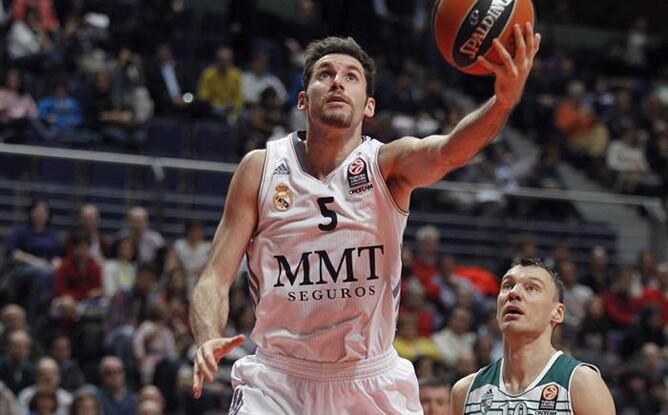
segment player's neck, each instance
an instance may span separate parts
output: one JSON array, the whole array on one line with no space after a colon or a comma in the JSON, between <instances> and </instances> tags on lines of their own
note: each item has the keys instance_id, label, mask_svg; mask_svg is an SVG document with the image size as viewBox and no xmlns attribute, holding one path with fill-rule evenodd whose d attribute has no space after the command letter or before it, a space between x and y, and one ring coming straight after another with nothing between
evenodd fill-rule
<instances>
[{"instance_id":1,"label":"player's neck","mask_svg":"<svg viewBox=\"0 0 668 415\"><path fill-rule=\"evenodd\" d=\"M552 345L550 336L542 336L536 339L529 341L524 341L518 336L512 341L504 340L504 360L502 369L504 385L507 391L512 394L518 394L524 391L528 385L532 383L543 370L556 351Z\"/></svg>"},{"instance_id":2,"label":"player's neck","mask_svg":"<svg viewBox=\"0 0 668 415\"><path fill-rule=\"evenodd\" d=\"M360 144L361 138L361 126L348 129L322 128L311 125L306 133L306 139L303 144L302 148L304 152L305 170L312 176L322 180L332 171L343 162L348 155Z\"/></svg>"}]
</instances>

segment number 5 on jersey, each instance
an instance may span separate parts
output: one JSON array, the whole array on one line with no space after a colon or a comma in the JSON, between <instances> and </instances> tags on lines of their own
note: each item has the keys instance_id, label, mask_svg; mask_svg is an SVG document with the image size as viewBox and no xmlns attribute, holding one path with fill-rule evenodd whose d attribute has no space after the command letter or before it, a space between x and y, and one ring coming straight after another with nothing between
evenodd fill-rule
<instances>
[{"instance_id":1,"label":"number 5 on jersey","mask_svg":"<svg viewBox=\"0 0 668 415\"><path fill-rule=\"evenodd\" d=\"M318 228L322 231L331 231L335 229L338 223L338 218L336 212L330 209L327 205L334 202L334 197L319 197L317 201L321 213L323 217L331 219L328 223L320 224L319 223Z\"/></svg>"}]
</instances>

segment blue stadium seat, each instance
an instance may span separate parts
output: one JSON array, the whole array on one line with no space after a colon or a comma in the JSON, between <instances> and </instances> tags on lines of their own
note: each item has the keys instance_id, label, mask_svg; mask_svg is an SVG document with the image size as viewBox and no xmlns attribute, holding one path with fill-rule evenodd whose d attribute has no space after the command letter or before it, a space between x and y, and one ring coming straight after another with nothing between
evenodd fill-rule
<instances>
[{"instance_id":1,"label":"blue stadium seat","mask_svg":"<svg viewBox=\"0 0 668 415\"><path fill-rule=\"evenodd\" d=\"M164 118L156 118L151 121L149 125L147 141L144 147L144 152L149 155L175 157L183 157L184 150L183 137L183 121Z\"/></svg>"},{"instance_id":2,"label":"blue stadium seat","mask_svg":"<svg viewBox=\"0 0 668 415\"><path fill-rule=\"evenodd\" d=\"M76 184L77 178L77 162L65 159L58 159L42 158L39 162L39 174L38 176L40 181L51 183L68 184Z\"/></svg>"},{"instance_id":3,"label":"blue stadium seat","mask_svg":"<svg viewBox=\"0 0 668 415\"><path fill-rule=\"evenodd\" d=\"M228 174L224 174L212 172L198 172L195 176L195 190L198 194L216 196L224 196L227 192L230 182L230 177Z\"/></svg>"},{"instance_id":4,"label":"blue stadium seat","mask_svg":"<svg viewBox=\"0 0 668 415\"><path fill-rule=\"evenodd\" d=\"M91 186L103 187L104 188L124 189L127 187L128 177L128 167L124 165L107 163L92 163L90 167L89 181Z\"/></svg>"},{"instance_id":5,"label":"blue stadium seat","mask_svg":"<svg viewBox=\"0 0 668 415\"><path fill-rule=\"evenodd\" d=\"M195 126L195 140L196 158L219 161L229 161L235 158L233 127L219 122L198 122Z\"/></svg>"}]
</instances>

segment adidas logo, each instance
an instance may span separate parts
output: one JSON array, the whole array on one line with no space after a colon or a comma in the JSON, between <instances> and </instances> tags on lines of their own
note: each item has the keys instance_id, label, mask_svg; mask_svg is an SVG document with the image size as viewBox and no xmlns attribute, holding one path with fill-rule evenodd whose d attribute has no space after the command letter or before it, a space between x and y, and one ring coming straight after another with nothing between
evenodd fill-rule
<instances>
[{"instance_id":1,"label":"adidas logo","mask_svg":"<svg viewBox=\"0 0 668 415\"><path fill-rule=\"evenodd\" d=\"M279 166L275 168L272 175L289 175L290 173L290 171L285 162L282 162Z\"/></svg>"}]
</instances>

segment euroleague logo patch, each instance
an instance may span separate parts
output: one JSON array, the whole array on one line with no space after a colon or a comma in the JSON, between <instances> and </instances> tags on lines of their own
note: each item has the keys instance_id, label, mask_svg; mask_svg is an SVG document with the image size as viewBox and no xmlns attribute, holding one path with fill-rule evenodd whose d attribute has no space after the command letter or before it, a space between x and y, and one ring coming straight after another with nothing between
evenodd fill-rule
<instances>
[{"instance_id":1,"label":"euroleague logo patch","mask_svg":"<svg viewBox=\"0 0 668 415\"><path fill-rule=\"evenodd\" d=\"M365 161L361 158L357 158L349 165L347 170L348 178L348 182L350 187L349 194L353 195L365 192L369 190L373 189L373 184L370 183L367 165Z\"/></svg>"},{"instance_id":2,"label":"euroleague logo patch","mask_svg":"<svg viewBox=\"0 0 668 415\"><path fill-rule=\"evenodd\" d=\"M541 396L538 409L543 410L554 411L556 408L557 399L559 394L559 387L555 384L548 384L543 388L541 392Z\"/></svg>"},{"instance_id":3,"label":"euroleague logo patch","mask_svg":"<svg viewBox=\"0 0 668 415\"><path fill-rule=\"evenodd\" d=\"M286 211L292 206L293 198L288 186L284 184L280 184L275 187L276 192L272 199L272 203L274 208L280 211Z\"/></svg>"}]
</instances>

